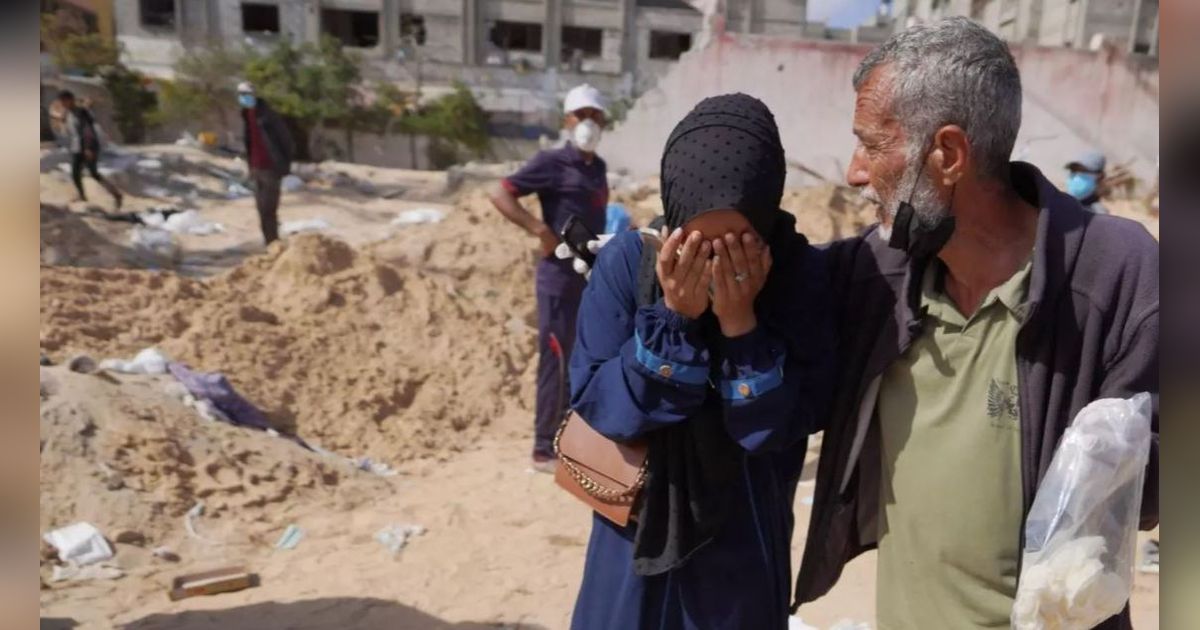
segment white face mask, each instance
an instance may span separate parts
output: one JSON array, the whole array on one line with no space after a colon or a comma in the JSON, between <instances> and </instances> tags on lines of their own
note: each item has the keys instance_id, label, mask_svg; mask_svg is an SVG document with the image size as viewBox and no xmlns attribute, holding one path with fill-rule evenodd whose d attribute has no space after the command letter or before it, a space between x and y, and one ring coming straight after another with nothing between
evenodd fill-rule
<instances>
[{"instance_id":1,"label":"white face mask","mask_svg":"<svg viewBox=\"0 0 1200 630\"><path fill-rule=\"evenodd\" d=\"M594 152L599 143L601 138L602 130L597 123L589 119L585 119L576 124L571 133L571 138L574 145L583 152Z\"/></svg>"}]
</instances>

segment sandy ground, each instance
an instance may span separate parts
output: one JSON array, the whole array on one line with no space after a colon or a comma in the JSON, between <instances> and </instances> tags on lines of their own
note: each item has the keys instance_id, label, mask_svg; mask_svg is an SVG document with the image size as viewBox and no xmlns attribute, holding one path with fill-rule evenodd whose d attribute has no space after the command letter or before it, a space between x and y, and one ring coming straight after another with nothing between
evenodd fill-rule
<instances>
[{"instance_id":1,"label":"sandy ground","mask_svg":"<svg viewBox=\"0 0 1200 630\"><path fill-rule=\"evenodd\" d=\"M223 183L205 168L238 169L233 161L175 147L149 147L140 155L172 163L169 174L137 169L122 176L131 194L125 209L142 210L168 203L199 209L204 218L225 225L223 234L177 237L174 259L156 258L130 245L131 225L94 217L109 206L107 196L89 181L90 204L68 202L74 193L51 153L42 155L42 349L59 365L42 369L42 530L88 519L114 540L121 579L49 584L51 555L43 549L42 628L567 628L580 577L591 515L545 476L528 470L533 386L531 244L498 219L477 190L445 196L446 176L333 164L301 172L310 183L283 198L281 221L322 218L332 226L323 235L295 238L267 250L260 243L252 198L225 199ZM334 451L325 456L261 432L202 420L182 402L169 377L74 373L60 364L78 353L125 357L150 344L199 369L226 371L235 387L267 412L273 425ZM844 619L874 622L874 555L869 553L851 563L832 593L798 611L804 622L824 629ZM844 190L829 187L790 192L784 203L815 242L850 233L871 219ZM171 603L165 595L173 576L232 564L243 565L261 576L260 587ZM1132 606L1136 628L1158 628L1158 575L1137 574ZM803 549L819 440L813 440L797 502L793 565ZM427 529L394 556L374 537L383 527L411 523ZM444 223L398 228L390 224L399 211L430 207L446 213ZM622 193L640 220L653 214L658 202L652 188ZM399 474L385 477L357 469L342 458L364 455L389 464ZM305 535L293 550L273 548L288 524L300 527ZM208 509L193 521L200 539L188 533L184 513L200 500ZM151 554L155 547L167 547L181 558L175 563ZM183 193L155 199L153 186ZM1157 235L1157 221L1123 208L1147 224Z\"/></svg>"}]
</instances>

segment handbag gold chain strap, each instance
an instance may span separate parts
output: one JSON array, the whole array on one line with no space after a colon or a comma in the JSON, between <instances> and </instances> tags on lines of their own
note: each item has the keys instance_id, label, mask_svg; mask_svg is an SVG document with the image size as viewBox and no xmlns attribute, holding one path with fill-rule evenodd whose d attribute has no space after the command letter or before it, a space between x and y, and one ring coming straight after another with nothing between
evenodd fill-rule
<instances>
[{"instance_id":1,"label":"handbag gold chain strap","mask_svg":"<svg viewBox=\"0 0 1200 630\"><path fill-rule=\"evenodd\" d=\"M560 463L587 494L593 497L604 501L616 503L626 503L632 501L644 483L647 470L648 458L642 462L635 480L630 488L619 490L608 487L595 480L582 470L578 468L572 460L561 453L560 446L560 440L568 421L564 419L557 431L553 443L553 447Z\"/></svg>"}]
</instances>

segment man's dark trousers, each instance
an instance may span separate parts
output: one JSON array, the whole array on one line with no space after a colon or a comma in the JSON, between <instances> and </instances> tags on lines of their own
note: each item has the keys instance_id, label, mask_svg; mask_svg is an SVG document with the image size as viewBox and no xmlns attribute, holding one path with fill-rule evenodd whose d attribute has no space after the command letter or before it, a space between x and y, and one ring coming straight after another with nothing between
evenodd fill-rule
<instances>
[{"instance_id":1,"label":"man's dark trousers","mask_svg":"<svg viewBox=\"0 0 1200 630\"><path fill-rule=\"evenodd\" d=\"M567 372L571 350L575 340L576 320L586 279L572 270L570 261L552 259L541 259L536 267L536 290L538 313L538 339L539 355L535 420L535 455L553 455L553 438L565 414L570 396ZM563 354L561 366L551 347L551 334L556 338Z\"/></svg>"},{"instance_id":2,"label":"man's dark trousers","mask_svg":"<svg viewBox=\"0 0 1200 630\"><path fill-rule=\"evenodd\" d=\"M280 199L281 177L271 169L250 169L255 188L255 197L257 210L259 215L262 233L267 245L278 239L278 223L277 212Z\"/></svg>"}]
</instances>

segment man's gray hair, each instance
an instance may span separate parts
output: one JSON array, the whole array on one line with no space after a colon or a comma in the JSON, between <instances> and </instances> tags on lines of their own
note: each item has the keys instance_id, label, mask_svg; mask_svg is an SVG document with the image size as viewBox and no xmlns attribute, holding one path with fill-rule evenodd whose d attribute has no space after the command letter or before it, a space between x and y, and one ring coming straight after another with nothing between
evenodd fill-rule
<instances>
[{"instance_id":1,"label":"man's gray hair","mask_svg":"<svg viewBox=\"0 0 1200 630\"><path fill-rule=\"evenodd\" d=\"M964 17L952 17L925 24L916 25L894 35L867 55L854 74L853 85L856 92L875 68L886 65L892 68L890 85L893 111L908 136L908 154L919 159L939 127L952 124L960 126L965 132L983 176L1006 181L1009 161L1020 128L1022 99L1019 71L1006 44L985 28Z\"/></svg>"}]
</instances>

